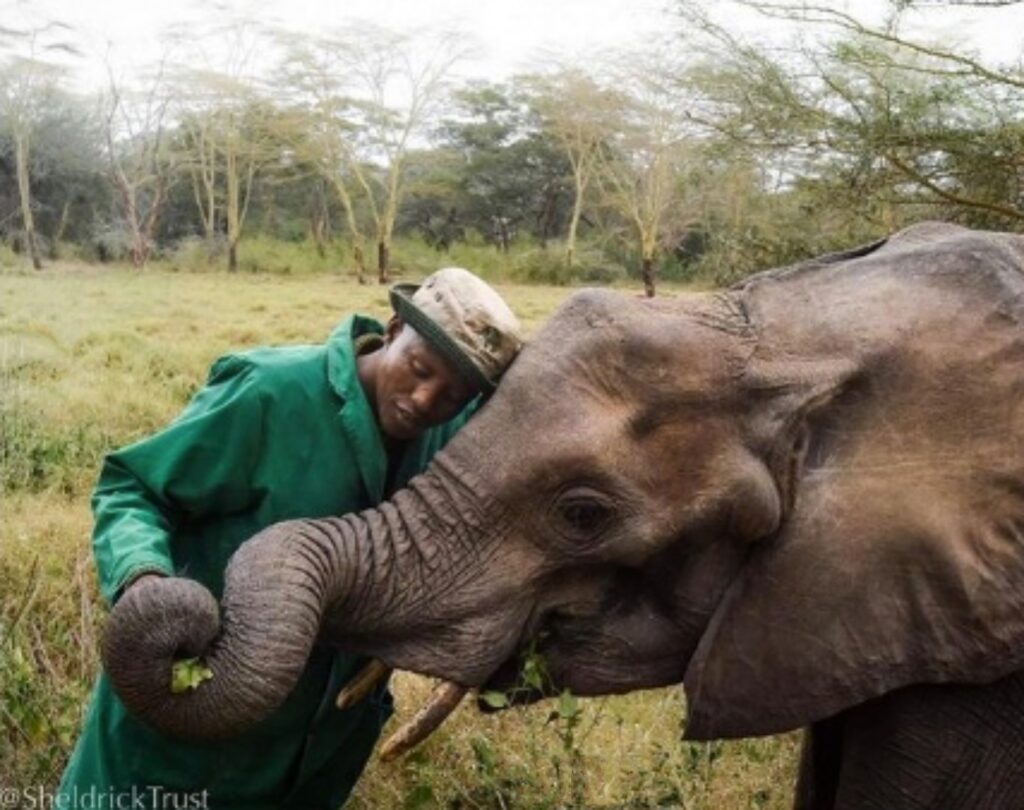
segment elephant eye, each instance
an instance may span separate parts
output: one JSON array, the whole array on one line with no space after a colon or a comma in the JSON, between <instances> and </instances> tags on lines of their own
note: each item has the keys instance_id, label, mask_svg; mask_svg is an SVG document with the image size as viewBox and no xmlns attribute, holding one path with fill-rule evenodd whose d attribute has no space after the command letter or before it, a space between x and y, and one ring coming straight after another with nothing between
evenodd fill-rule
<instances>
[{"instance_id":1,"label":"elephant eye","mask_svg":"<svg viewBox=\"0 0 1024 810\"><path fill-rule=\"evenodd\" d=\"M576 490L565 494L559 500L557 506L558 513L564 522L573 533L583 535L593 535L600 531L610 520L613 514L613 510L603 497L592 491L586 490Z\"/></svg>"}]
</instances>

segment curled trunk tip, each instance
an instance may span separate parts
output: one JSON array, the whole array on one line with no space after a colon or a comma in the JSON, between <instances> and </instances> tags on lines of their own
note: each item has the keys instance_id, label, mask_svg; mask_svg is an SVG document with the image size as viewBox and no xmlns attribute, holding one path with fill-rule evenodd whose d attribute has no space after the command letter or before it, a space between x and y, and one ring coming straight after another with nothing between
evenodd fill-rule
<instances>
[{"instance_id":1,"label":"curled trunk tip","mask_svg":"<svg viewBox=\"0 0 1024 810\"><path fill-rule=\"evenodd\" d=\"M117 693L130 711L168 736L192 739L218 739L238 735L271 714L285 699L302 674L317 634L323 607L323 589L307 559L317 548L301 522L276 524L243 544L228 564L222 606L202 583L183 578L161 578L129 589L111 611L102 647L103 664ZM184 675L199 675L172 689L175 661L199 659L191 673L185 664Z\"/></svg>"}]
</instances>

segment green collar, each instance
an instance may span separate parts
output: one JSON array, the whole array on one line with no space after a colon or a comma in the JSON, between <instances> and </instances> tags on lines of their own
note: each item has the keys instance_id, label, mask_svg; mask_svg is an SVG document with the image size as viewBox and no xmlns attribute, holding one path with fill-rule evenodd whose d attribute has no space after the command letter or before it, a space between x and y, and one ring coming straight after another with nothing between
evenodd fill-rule
<instances>
[{"instance_id":1,"label":"green collar","mask_svg":"<svg viewBox=\"0 0 1024 810\"><path fill-rule=\"evenodd\" d=\"M379 322L363 316L350 315L334 330L327 341L327 370L330 386L342 401L340 416L342 428L353 451L367 495L372 503L379 503L384 497L387 475L388 459L383 439L373 410L359 380L356 358L359 339L364 336L383 334L384 328Z\"/></svg>"},{"instance_id":2,"label":"green collar","mask_svg":"<svg viewBox=\"0 0 1024 810\"><path fill-rule=\"evenodd\" d=\"M384 335L384 326L373 318L357 315L349 315L333 331L327 341L328 380L333 390L345 402L361 399L368 411L369 405L359 381L356 363L356 341L367 335Z\"/></svg>"}]
</instances>

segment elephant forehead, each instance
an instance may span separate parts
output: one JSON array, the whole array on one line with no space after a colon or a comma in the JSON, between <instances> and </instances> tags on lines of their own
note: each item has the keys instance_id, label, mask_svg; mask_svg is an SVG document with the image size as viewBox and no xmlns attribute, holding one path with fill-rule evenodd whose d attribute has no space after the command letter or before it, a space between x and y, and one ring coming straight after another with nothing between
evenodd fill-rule
<instances>
[{"instance_id":1,"label":"elephant forehead","mask_svg":"<svg viewBox=\"0 0 1024 810\"><path fill-rule=\"evenodd\" d=\"M526 378L536 380L548 374L554 377L579 378L611 392L670 381L677 387L680 381L702 382L734 378L752 350L754 335L743 311L730 296L705 294L684 296L668 300L641 301L608 291L586 291L575 294L556 312L515 363L508 379Z\"/></svg>"}]
</instances>

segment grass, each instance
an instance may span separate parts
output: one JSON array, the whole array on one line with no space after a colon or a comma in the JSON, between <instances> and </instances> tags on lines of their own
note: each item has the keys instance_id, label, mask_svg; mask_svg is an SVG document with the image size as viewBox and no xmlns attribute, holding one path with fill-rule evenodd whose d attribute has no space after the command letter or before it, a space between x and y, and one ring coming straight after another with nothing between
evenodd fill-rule
<instances>
[{"instance_id":1,"label":"grass","mask_svg":"<svg viewBox=\"0 0 1024 810\"><path fill-rule=\"evenodd\" d=\"M102 269L59 263L43 273L0 267L0 785L54 784L73 742L97 666L97 638L103 615L96 589L88 540L91 522L87 499L103 452L153 431L171 419L201 383L212 360L225 351L261 344L321 341L345 313L353 310L384 317L388 311L386 291L376 285L357 286L348 275L321 273L263 275ZM781 808L789 805L795 768L795 737L703 744L680 743L684 709L680 690L674 688L611 698L545 704L485 717L466 705L419 750L397 764L372 763L349 805L355 808L717 808ZM566 287L497 285L532 332L570 291ZM428 680L403 673L394 680L399 717L408 717L431 688Z\"/></svg>"}]
</instances>

